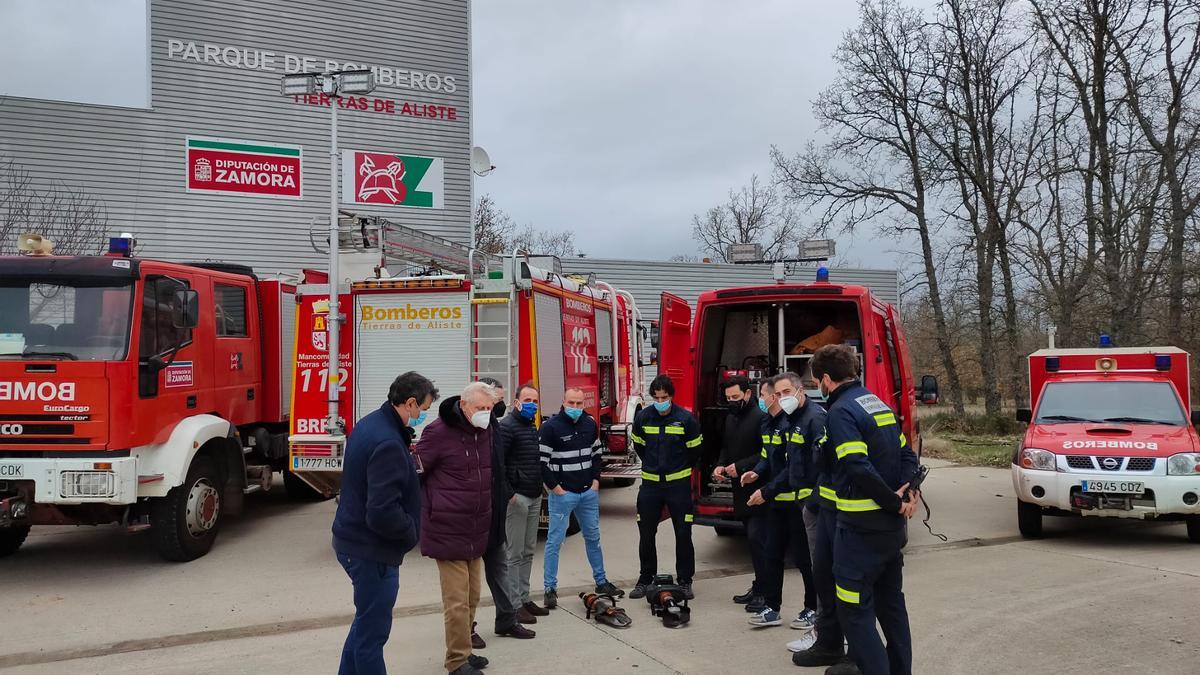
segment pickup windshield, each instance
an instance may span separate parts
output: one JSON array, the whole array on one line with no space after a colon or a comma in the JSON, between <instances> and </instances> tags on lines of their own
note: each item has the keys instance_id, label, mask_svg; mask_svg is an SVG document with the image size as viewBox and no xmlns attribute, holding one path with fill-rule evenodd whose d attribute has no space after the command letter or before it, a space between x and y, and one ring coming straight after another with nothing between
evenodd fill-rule
<instances>
[{"instance_id":1,"label":"pickup windshield","mask_svg":"<svg viewBox=\"0 0 1200 675\"><path fill-rule=\"evenodd\" d=\"M1084 422L1136 424L1163 424L1183 426L1187 424L1182 407L1172 385L1167 382L1106 381L1054 382L1047 384L1038 406L1035 422L1041 424Z\"/></svg>"},{"instance_id":2,"label":"pickup windshield","mask_svg":"<svg viewBox=\"0 0 1200 675\"><path fill-rule=\"evenodd\" d=\"M96 361L123 360L128 351L132 302L132 280L81 278L77 281L61 277L52 282L6 275L0 278L0 359L39 359Z\"/></svg>"}]
</instances>

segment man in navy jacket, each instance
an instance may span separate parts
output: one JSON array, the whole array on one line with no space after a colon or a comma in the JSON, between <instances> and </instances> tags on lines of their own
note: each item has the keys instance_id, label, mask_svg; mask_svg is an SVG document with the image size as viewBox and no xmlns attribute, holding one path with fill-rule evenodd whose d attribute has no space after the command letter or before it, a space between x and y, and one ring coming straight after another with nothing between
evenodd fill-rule
<instances>
[{"instance_id":1,"label":"man in navy jacket","mask_svg":"<svg viewBox=\"0 0 1200 675\"><path fill-rule=\"evenodd\" d=\"M385 674L383 648L390 634L392 614L398 591L398 569L406 553L418 544L421 512L419 475L409 449L413 434L412 428L424 421L428 409L439 394L431 381L411 370L397 377L390 387L387 402L355 424L345 451L341 492L333 526L333 546L337 558L351 579L354 591L355 615L343 648L339 675Z\"/></svg>"}]
</instances>

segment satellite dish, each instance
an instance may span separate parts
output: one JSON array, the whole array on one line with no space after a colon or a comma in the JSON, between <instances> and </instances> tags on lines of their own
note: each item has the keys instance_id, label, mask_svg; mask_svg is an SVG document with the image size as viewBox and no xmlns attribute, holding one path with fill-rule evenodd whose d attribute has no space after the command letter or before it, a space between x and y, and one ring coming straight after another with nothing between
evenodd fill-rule
<instances>
[{"instance_id":1,"label":"satellite dish","mask_svg":"<svg viewBox=\"0 0 1200 675\"><path fill-rule=\"evenodd\" d=\"M27 232L19 234L17 247L19 251L28 255L39 256L49 256L53 248L53 243L49 240L37 234Z\"/></svg>"},{"instance_id":2,"label":"satellite dish","mask_svg":"<svg viewBox=\"0 0 1200 675\"><path fill-rule=\"evenodd\" d=\"M479 176L486 176L496 168L491 162L489 155L482 147L474 146L471 152L471 167L473 172Z\"/></svg>"}]
</instances>

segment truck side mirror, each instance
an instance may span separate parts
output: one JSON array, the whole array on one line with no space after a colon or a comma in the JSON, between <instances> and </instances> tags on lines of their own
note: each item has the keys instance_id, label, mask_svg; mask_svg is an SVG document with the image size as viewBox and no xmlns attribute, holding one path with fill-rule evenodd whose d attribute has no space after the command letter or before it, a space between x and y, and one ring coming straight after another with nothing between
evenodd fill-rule
<instances>
[{"instance_id":1,"label":"truck side mirror","mask_svg":"<svg viewBox=\"0 0 1200 675\"><path fill-rule=\"evenodd\" d=\"M1190 413L1191 423L1193 426L1200 425L1200 410L1191 410Z\"/></svg>"},{"instance_id":2,"label":"truck side mirror","mask_svg":"<svg viewBox=\"0 0 1200 675\"><path fill-rule=\"evenodd\" d=\"M1032 413L1031 409L1020 408L1016 410L1015 418L1019 422L1026 423L1030 423L1032 420Z\"/></svg>"},{"instance_id":3,"label":"truck side mirror","mask_svg":"<svg viewBox=\"0 0 1200 675\"><path fill-rule=\"evenodd\" d=\"M172 305L173 312L172 319L174 327L182 329L192 329L198 325L199 307L198 292L191 289L181 289L174 293Z\"/></svg>"},{"instance_id":4,"label":"truck side mirror","mask_svg":"<svg viewBox=\"0 0 1200 675\"><path fill-rule=\"evenodd\" d=\"M938 382L935 376L929 374L922 376L920 386L917 395L918 401L927 405L936 405L939 401L940 395Z\"/></svg>"},{"instance_id":5,"label":"truck side mirror","mask_svg":"<svg viewBox=\"0 0 1200 675\"><path fill-rule=\"evenodd\" d=\"M650 328L650 342L652 347L656 350L660 347L660 334L658 322L652 322Z\"/></svg>"}]
</instances>

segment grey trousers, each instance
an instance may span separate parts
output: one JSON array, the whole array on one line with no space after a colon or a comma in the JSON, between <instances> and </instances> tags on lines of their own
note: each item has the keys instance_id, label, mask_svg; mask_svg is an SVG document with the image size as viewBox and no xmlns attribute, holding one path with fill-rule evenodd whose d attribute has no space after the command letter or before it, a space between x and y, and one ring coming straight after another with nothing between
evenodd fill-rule
<instances>
[{"instance_id":1,"label":"grey trousers","mask_svg":"<svg viewBox=\"0 0 1200 675\"><path fill-rule=\"evenodd\" d=\"M514 501L510 501L507 511L506 520L507 555L510 585L510 596L517 608L529 601L530 581L537 538L542 497L531 498L517 494Z\"/></svg>"}]
</instances>

